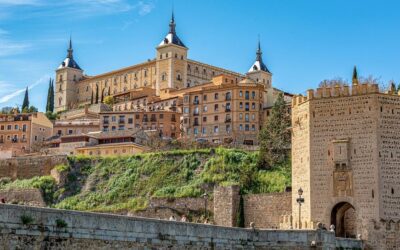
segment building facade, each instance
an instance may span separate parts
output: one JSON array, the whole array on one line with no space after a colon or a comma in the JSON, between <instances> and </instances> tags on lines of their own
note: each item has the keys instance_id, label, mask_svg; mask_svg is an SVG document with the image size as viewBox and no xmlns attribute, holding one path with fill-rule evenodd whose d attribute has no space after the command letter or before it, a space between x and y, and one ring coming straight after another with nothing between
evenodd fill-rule
<instances>
[{"instance_id":1,"label":"building facade","mask_svg":"<svg viewBox=\"0 0 400 250\"><path fill-rule=\"evenodd\" d=\"M306 97L298 96L293 99L292 109L292 184L293 190L292 205L293 227L298 228L315 228L320 221L328 227L332 224L336 226L336 235L342 237L360 237L365 240L375 249L398 249L400 245L400 205L399 201L400 185L400 170L399 166L400 150L399 138L400 124L400 96L392 89L387 93L381 93L376 85L359 84L356 80L351 88L344 86L338 86L331 88L321 88L316 91L309 90ZM304 202L299 209L297 190L302 188Z\"/></svg>"},{"instance_id":2,"label":"building facade","mask_svg":"<svg viewBox=\"0 0 400 250\"><path fill-rule=\"evenodd\" d=\"M17 156L30 153L36 149L32 148L35 146L41 147L38 145L53 134L53 125L43 113L31 113L29 114L0 114L0 150L2 155L9 156Z\"/></svg>"},{"instance_id":3,"label":"building facade","mask_svg":"<svg viewBox=\"0 0 400 250\"><path fill-rule=\"evenodd\" d=\"M183 133L186 139L193 141L204 141L215 143L238 144L244 144L251 145L258 144L258 135L262 122L262 116L264 99L264 86L252 80L247 78L239 82L234 77L227 75L221 75L213 78L212 82L192 91L188 89L183 98Z\"/></svg>"}]
</instances>

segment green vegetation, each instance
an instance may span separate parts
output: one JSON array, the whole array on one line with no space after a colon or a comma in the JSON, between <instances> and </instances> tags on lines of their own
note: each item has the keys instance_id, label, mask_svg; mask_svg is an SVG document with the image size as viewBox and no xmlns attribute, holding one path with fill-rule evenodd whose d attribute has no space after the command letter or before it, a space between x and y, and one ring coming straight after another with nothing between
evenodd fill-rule
<instances>
[{"instance_id":1,"label":"green vegetation","mask_svg":"<svg viewBox=\"0 0 400 250\"><path fill-rule=\"evenodd\" d=\"M32 223L33 223L34 219L33 220L32 216L24 214L20 217L20 218L23 225L28 225Z\"/></svg>"},{"instance_id":2,"label":"green vegetation","mask_svg":"<svg viewBox=\"0 0 400 250\"><path fill-rule=\"evenodd\" d=\"M147 208L149 199L153 197L173 198L184 197L200 197L205 191L212 192L213 185L240 185L242 193L277 192L284 191L286 186L290 186L290 161L267 170L258 165L258 152L248 152L240 150L220 148L214 149L180 150L141 154L128 157L87 157L81 156L69 157L69 166L60 165L55 168L68 172L66 184L60 187L56 187L54 181L51 177L38 177L28 180L22 180L11 182L6 182L0 188L25 187L38 187L48 197L49 205L58 208L88 211L109 212L116 212L139 211Z\"/></svg>"},{"instance_id":3,"label":"green vegetation","mask_svg":"<svg viewBox=\"0 0 400 250\"><path fill-rule=\"evenodd\" d=\"M62 172L67 171L71 168L69 166L62 164L58 165L54 167L58 172Z\"/></svg>"},{"instance_id":4,"label":"green vegetation","mask_svg":"<svg viewBox=\"0 0 400 250\"><path fill-rule=\"evenodd\" d=\"M56 183L54 179L50 176L43 176L41 177L35 177L31 179L20 180L16 180L12 182L0 182L0 189L20 189L33 188L37 188L42 192L44 199L47 204L51 204L54 200L54 194L56 190Z\"/></svg>"},{"instance_id":5,"label":"green vegetation","mask_svg":"<svg viewBox=\"0 0 400 250\"><path fill-rule=\"evenodd\" d=\"M62 219L56 219L56 227L59 228L66 228L68 226L67 222L66 222Z\"/></svg>"}]
</instances>

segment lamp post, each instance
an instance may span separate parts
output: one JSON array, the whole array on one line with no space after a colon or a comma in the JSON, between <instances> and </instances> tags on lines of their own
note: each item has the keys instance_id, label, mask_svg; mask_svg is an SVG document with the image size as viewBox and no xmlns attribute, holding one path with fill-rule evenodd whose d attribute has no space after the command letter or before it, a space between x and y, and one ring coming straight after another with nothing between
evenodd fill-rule
<instances>
[{"instance_id":1,"label":"lamp post","mask_svg":"<svg viewBox=\"0 0 400 250\"><path fill-rule=\"evenodd\" d=\"M204 198L204 206L205 218L209 217L208 216L207 211L207 202L209 194L208 196L207 192L206 191L203 195L202 193L202 197Z\"/></svg>"},{"instance_id":2,"label":"lamp post","mask_svg":"<svg viewBox=\"0 0 400 250\"><path fill-rule=\"evenodd\" d=\"M301 229L301 204L304 203L304 198L302 197L303 191L301 187L298 189L298 193L299 197L296 200L299 205L299 229Z\"/></svg>"}]
</instances>

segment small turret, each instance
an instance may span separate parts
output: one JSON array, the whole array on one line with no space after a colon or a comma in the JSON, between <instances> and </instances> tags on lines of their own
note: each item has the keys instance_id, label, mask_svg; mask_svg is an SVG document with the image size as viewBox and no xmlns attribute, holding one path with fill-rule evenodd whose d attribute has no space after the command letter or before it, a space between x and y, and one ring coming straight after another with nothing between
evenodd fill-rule
<instances>
[{"instance_id":1,"label":"small turret","mask_svg":"<svg viewBox=\"0 0 400 250\"><path fill-rule=\"evenodd\" d=\"M159 45L160 46L170 44L174 44L183 47L187 48L186 47L182 41L179 38L176 33L176 26L174 16L174 12L172 12L171 21L170 19L169 27L169 31L165 38L163 39Z\"/></svg>"}]
</instances>

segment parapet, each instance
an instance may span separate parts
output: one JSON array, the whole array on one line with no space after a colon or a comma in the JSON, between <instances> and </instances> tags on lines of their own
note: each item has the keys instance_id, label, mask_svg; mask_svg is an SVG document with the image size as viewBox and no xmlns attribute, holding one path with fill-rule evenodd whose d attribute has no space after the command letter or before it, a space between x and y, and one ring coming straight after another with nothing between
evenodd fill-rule
<instances>
[{"instance_id":1,"label":"parapet","mask_svg":"<svg viewBox=\"0 0 400 250\"><path fill-rule=\"evenodd\" d=\"M380 93L379 90L379 86L376 84L353 84L351 88L347 85L342 85L344 86L337 85L333 87L322 87L315 89L317 90L311 89L307 90L307 96L297 95L292 98L292 106L299 105L307 101L316 99L331 98L339 97L354 96L368 94ZM393 91L388 94L395 94ZM400 95L400 91L399 93L398 95Z\"/></svg>"}]
</instances>

